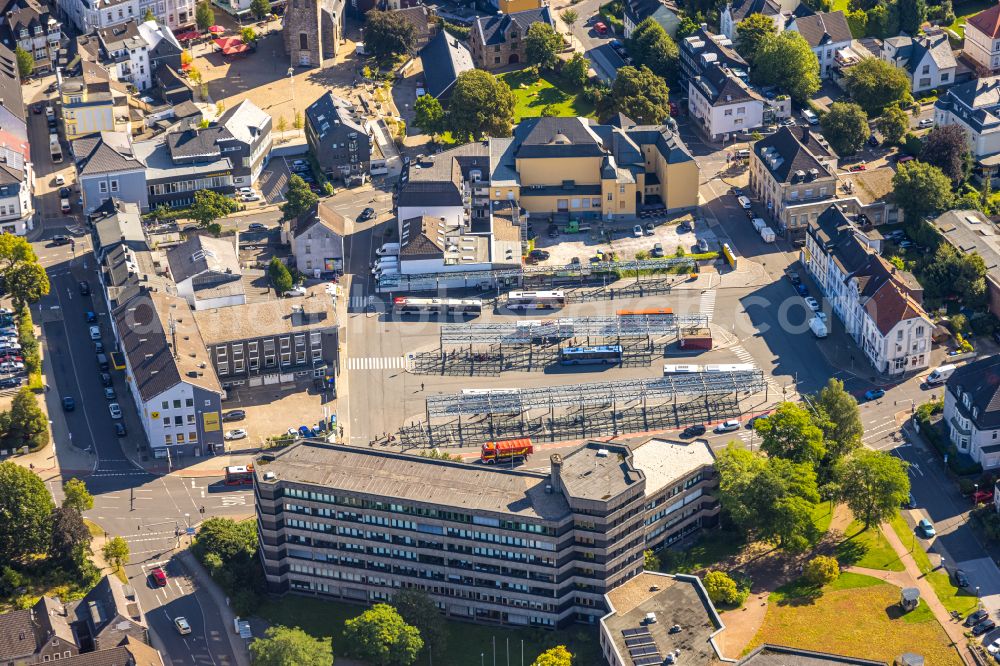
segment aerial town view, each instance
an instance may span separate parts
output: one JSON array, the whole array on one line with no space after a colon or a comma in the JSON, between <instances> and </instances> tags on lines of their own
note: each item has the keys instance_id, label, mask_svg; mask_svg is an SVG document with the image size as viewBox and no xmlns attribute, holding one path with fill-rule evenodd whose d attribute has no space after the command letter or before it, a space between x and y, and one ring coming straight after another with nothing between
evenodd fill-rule
<instances>
[{"instance_id":1,"label":"aerial town view","mask_svg":"<svg viewBox=\"0 0 1000 666\"><path fill-rule=\"evenodd\" d=\"M0 0L0 385L0 665L161 666L980 666L1000 663L1000 4L995 0Z\"/></svg>"}]
</instances>

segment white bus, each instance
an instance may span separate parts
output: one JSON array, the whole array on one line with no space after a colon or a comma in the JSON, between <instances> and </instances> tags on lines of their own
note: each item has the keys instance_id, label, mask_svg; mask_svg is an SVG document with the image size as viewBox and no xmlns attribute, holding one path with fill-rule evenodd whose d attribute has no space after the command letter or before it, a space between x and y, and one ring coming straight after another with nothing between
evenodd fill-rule
<instances>
[{"instance_id":1,"label":"white bus","mask_svg":"<svg viewBox=\"0 0 1000 666\"><path fill-rule=\"evenodd\" d=\"M715 364L711 365L706 365L702 368L704 372L735 372L752 371L756 369L753 364Z\"/></svg>"},{"instance_id":2,"label":"white bus","mask_svg":"<svg viewBox=\"0 0 1000 666\"><path fill-rule=\"evenodd\" d=\"M400 315L430 313L448 315L478 316L482 310L482 301L478 299L458 299L424 298L399 297L394 299L393 308L395 313Z\"/></svg>"},{"instance_id":3,"label":"white bus","mask_svg":"<svg viewBox=\"0 0 1000 666\"><path fill-rule=\"evenodd\" d=\"M663 368L664 375L672 374L693 373L701 372L701 366L692 364L676 365L666 364Z\"/></svg>"},{"instance_id":4,"label":"white bus","mask_svg":"<svg viewBox=\"0 0 1000 666\"><path fill-rule=\"evenodd\" d=\"M508 309L515 310L525 310L534 309L538 310L549 309L558 309L564 307L567 301L566 297L563 291L513 291L508 294L507 305Z\"/></svg>"}]
</instances>

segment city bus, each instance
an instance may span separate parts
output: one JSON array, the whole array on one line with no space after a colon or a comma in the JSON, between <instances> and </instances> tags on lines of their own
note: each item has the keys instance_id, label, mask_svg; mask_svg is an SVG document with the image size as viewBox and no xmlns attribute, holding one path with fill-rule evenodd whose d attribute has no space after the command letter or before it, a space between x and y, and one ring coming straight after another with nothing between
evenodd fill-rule
<instances>
[{"instance_id":1,"label":"city bus","mask_svg":"<svg viewBox=\"0 0 1000 666\"><path fill-rule=\"evenodd\" d=\"M509 293L507 300L507 307L512 310L524 310L535 309L539 310L548 309L556 309L564 307L567 301L564 291L513 291Z\"/></svg>"},{"instance_id":2,"label":"city bus","mask_svg":"<svg viewBox=\"0 0 1000 666\"><path fill-rule=\"evenodd\" d=\"M654 308L652 309L626 310L620 310L616 311L616 315L620 317L633 316L655 316L672 315L673 311L672 308Z\"/></svg>"},{"instance_id":3,"label":"city bus","mask_svg":"<svg viewBox=\"0 0 1000 666\"><path fill-rule=\"evenodd\" d=\"M714 364L703 366L703 372L737 372L752 371L756 369L753 364Z\"/></svg>"},{"instance_id":4,"label":"city bus","mask_svg":"<svg viewBox=\"0 0 1000 666\"><path fill-rule=\"evenodd\" d=\"M663 366L663 375L676 374L696 373L701 371L701 365L685 364L668 364Z\"/></svg>"},{"instance_id":5,"label":"city bus","mask_svg":"<svg viewBox=\"0 0 1000 666\"><path fill-rule=\"evenodd\" d=\"M561 348L560 353L560 364L565 365L594 364L619 364L622 360L622 345L610 345L608 346L592 346Z\"/></svg>"},{"instance_id":6,"label":"city bus","mask_svg":"<svg viewBox=\"0 0 1000 666\"><path fill-rule=\"evenodd\" d=\"M415 298L408 297L396 297L393 304L394 312L400 315L429 313L446 315L477 316L481 314L482 308L482 301L478 299Z\"/></svg>"},{"instance_id":7,"label":"city bus","mask_svg":"<svg viewBox=\"0 0 1000 666\"><path fill-rule=\"evenodd\" d=\"M245 466L229 466L225 468L225 477L224 481L225 485L252 485L253 481L253 465Z\"/></svg>"}]
</instances>

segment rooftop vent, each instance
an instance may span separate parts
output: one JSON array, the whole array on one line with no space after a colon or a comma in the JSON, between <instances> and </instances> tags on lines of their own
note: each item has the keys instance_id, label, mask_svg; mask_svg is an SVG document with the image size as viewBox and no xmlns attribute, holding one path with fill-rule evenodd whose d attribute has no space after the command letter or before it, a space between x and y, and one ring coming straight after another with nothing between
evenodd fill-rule
<instances>
[{"instance_id":1,"label":"rooftop vent","mask_svg":"<svg viewBox=\"0 0 1000 666\"><path fill-rule=\"evenodd\" d=\"M271 471L266 471L263 475L264 480L274 480L275 478L275 473Z\"/></svg>"},{"instance_id":2,"label":"rooftop vent","mask_svg":"<svg viewBox=\"0 0 1000 666\"><path fill-rule=\"evenodd\" d=\"M650 612L645 615L645 622L648 624L654 624L658 621L656 615L654 612Z\"/></svg>"},{"instance_id":3,"label":"rooftop vent","mask_svg":"<svg viewBox=\"0 0 1000 666\"><path fill-rule=\"evenodd\" d=\"M609 449L602 448L597 450L597 456L600 457L608 457L609 453Z\"/></svg>"}]
</instances>

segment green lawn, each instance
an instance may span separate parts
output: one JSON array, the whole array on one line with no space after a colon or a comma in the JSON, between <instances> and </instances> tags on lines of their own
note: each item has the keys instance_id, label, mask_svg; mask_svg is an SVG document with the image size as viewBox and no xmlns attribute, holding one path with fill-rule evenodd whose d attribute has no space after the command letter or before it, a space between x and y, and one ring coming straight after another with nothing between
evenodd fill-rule
<instances>
[{"instance_id":1,"label":"green lawn","mask_svg":"<svg viewBox=\"0 0 1000 666\"><path fill-rule=\"evenodd\" d=\"M956 15L956 20L948 27L958 33L960 37L964 37L964 27L968 18L997 4L992 0L973 0L959 4L954 7Z\"/></svg>"},{"instance_id":2,"label":"green lawn","mask_svg":"<svg viewBox=\"0 0 1000 666\"><path fill-rule=\"evenodd\" d=\"M703 533L698 539L693 546L685 550L673 549L665 550L659 553L661 564L661 571L665 573L690 573L707 569L737 553L743 548L745 542L742 536L734 532L723 530L710 530Z\"/></svg>"},{"instance_id":3,"label":"green lawn","mask_svg":"<svg viewBox=\"0 0 1000 666\"><path fill-rule=\"evenodd\" d=\"M580 627L555 632L538 629L513 629L506 627L477 625L453 621L448 623L449 629L448 651L443 655L433 654L434 664L441 666L467 666L480 663L479 654L485 654L488 662L493 654L494 637L498 664L520 664L522 643L525 664L530 664L543 651L557 645L566 645L574 657L574 664L596 664L602 661L596 631ZM365 610L364 606L290 595L281 599L266 601L256 614L272 623L299 627L315 637L333 638L334 656L345 655L342 633L344 622L360 614ZM419 663L427 663L425 655ZM508 657L507 644L511 652Z\"/></svg>"},{"instance_id":4,"label":"green lawn","mask_svg":"<svg viewBox=\"0 0 1000 666\"><path fill-rule=\"evenodd\" d=\"M819 502L814 508L812 513L812 517L814 524L821 535L826 533L829 529L833 515L832 511L834 506L832 501Z\"/></svg>"},{"instance_id":5,"label":"green lawn","mask_svg":"<svg viewBox=\"0 0 1000 666\"><path fill-rule=\"evenodd\" d=\"M943 630L924 604L909 614L903 616L898 607L899 589L871 577L847 573L821 591L789 584L773 592L762 627L746 649L746 653L764 643L769 643L892 662L895 658L917 646L929 665L957 665L962 663Z\"/></svg>"},{"instance_id":6,"label":"green lawn","mask_svg":"<svg viewBox=\"0 0 1000 666\"><path fill-rule=\"evenodd\" d=\"M845 532L845 539L837 545L837 559L844 565L853 565L865 568L893 571L904 571L904 565L878 528L864 529L863 524L856 520L850 524Z\"/></svg>"},{"instance_id":7,"label":"green lawn","mask_svg":"<svg viewBox=\"0 0 1000 666\"><path fill-rule=\"evenodd\" d=\"M515 114L515 123L524 118L543 116L543 109L549 108L549 114L563 117L594 116L594 107L579 96L577 91L570 88L553 72L542 72L537 78L528 70L519 70L499 76L511 87L516 101Z\"/></svg>"}]
</instances>

